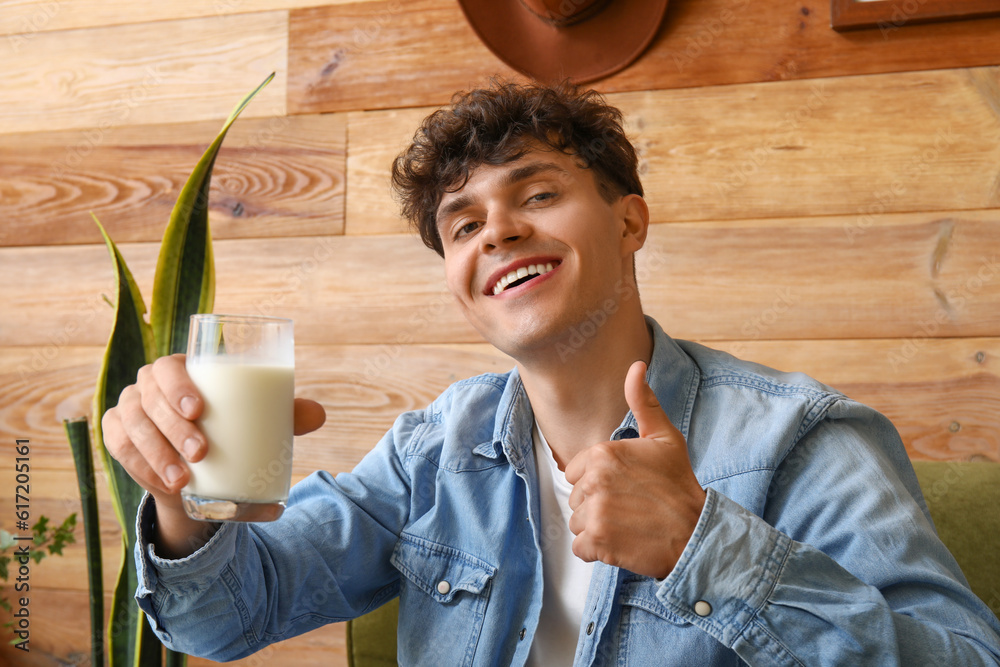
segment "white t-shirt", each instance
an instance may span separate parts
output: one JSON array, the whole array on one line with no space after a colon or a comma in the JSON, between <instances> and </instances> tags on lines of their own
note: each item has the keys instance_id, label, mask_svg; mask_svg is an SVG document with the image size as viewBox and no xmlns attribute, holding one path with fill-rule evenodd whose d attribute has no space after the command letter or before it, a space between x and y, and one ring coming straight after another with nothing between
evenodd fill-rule
<instances>
[{"instance_id":1,"label":"white t-shirt","mask_svg":"<svg viewBox=\"0 0 1000 667\"><path fill-rule=\"evenodd\" d=\"M569 507L569 497L573 487L566 480L564 472L560 471L549 446L536 423L533 430L533 440L537 471L541 514L540 529L540 542L543 564L543 600L538 627L534 637L527 663L528 667L559 667L572 665L594 564L585 562L572 553L573 533L569 530L568 523L572 513Z\"/></svg>"}]
</instances>

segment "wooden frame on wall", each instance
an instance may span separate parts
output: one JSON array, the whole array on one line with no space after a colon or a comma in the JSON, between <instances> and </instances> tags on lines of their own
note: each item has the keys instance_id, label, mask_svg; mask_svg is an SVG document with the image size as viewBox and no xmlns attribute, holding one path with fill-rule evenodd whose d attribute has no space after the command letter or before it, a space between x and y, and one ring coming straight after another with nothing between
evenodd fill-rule
<instances>
[{"instance_id":1,"label":"wooden frame on wall","mask_svg":"<svg viewBox=\"0 0 1000 667\"><path fill-rule=\"evenodd\" d=\"M831 0L831 26L834 30L841 31L880 27L897 28L907 24L947 21L977 18L1000 15L1000 0Z\"/></svg>"}]
</instances>

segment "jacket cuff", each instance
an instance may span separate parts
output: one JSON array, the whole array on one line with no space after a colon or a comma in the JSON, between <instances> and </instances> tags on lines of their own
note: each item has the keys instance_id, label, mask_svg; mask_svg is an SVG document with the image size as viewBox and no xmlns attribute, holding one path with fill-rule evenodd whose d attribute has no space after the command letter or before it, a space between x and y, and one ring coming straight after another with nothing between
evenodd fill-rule
<instances>
[{"instance_id":1,"label":"jacket cuff","mask_svg":"<svg viewBox=\"0 0 1000 667\"><path fill-rule=\"evenodd\" d=\"M708 487L706 502L696 527L677 564L657 591L657 597L679 617L710 634L726 646L731 647L767 600L780 574L792 544L791 539L716 490Z\"/></svg>"},{"instance_id":2,"label":"jacket cuff","mask_svg":"<svg viewBox=\"0 0 1000 667\"><path fill-rule=\"evenodd\" d=\"M135 557L138 583L135 597L141 609L155 621L152 603L167 591L183 594L196 593L216 581L233 556L240 526L232 523L223 523L203 546L188 556L178 559L168 559L157 555L152 540L153 525L155 520L155 501L147 491L140 502L137 513L136 528Z\"/></svg>"}]
</instances>

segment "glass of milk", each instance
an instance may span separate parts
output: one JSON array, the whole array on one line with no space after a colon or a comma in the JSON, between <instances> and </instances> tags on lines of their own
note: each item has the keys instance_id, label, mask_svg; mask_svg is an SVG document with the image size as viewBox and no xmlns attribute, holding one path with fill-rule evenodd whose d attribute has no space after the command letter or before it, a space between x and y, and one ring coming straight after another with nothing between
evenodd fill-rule
<instances>
[{"instance_id":1,"label":"glass of milk","mask_svg":"<svg viewBox=\"0 0 1000 667\"><path fill-rule=\"evenodd\" d=\"M191 473L190 481L181 491L183 505L188 515L195 519L215 521L272 521L283 513L290 487L292 463L294 386L294 352L293 321L285 319L237 315L202 314L191 316L185 368L204 400L204 410L197 423L208 442L207 454L200 462L188 463Z\"/></svg>"}]
</instances>

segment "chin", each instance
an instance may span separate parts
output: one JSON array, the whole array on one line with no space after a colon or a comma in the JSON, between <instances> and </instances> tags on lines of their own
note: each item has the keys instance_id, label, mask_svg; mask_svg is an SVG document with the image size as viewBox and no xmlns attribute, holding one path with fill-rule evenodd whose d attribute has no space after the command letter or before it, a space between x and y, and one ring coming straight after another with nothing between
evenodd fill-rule
<instances>
[{"instance_id":1,"label":"chin","mask_svg":"<svg viewBox=\"0 0 1000 667\"><path fill-rule=\"evenodd\" d=\"M500 351L518 361L524 361L544 355L554 355L561 346L567 344L567 340L571 333L571 329L556 326L551 322L524 324L516 330L508 329L504 330L502 334L489 336L482 332L487 341Z\"/></svg>"}]
</instances>

